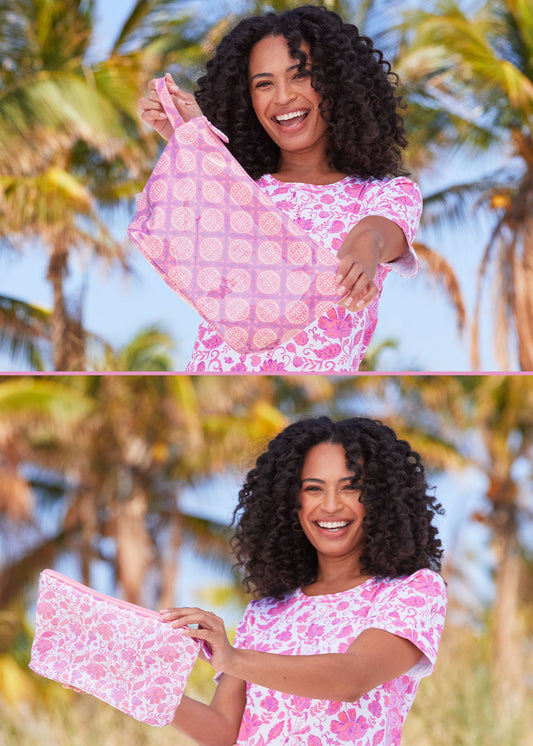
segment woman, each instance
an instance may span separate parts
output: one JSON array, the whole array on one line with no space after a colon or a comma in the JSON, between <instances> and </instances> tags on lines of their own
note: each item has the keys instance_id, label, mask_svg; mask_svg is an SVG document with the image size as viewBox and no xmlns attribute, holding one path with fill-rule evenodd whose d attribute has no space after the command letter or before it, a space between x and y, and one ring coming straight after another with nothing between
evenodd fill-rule
<instances>
[{"instance_id":1,"label":"woman","mask_svg":"<svg viewBox=\"0 0 533 746\"><path fill-rule=\"evenodd\" d=\"M413 276L418 268L412 244L422 208L419 188L404 176L400 152L407 145L396 93L396 77L370 39L359 35L357 28L323 7L303 6L278 15L272 13L243 20L221 41L194 95L181 91L168 75L166 84L184 120L203 114L229 137L229 150L275 204L325 248L341 260L337 277L339 304L304 329L289 342L261 354L242 355L231 348L207 322L202 323L187 372L352 372L357 370L375 329L383 282L391 267L404 276ZM139 101L143 119L168 139L173 131L155 92L155 83L151 80L149 97Z\"/></svg>"},{"instance_id":2,"label":"woman","mask_svg":"<svg viewBox=\"0 0 533 746\"><path fill-rule=\"evenodd\" d=\"M184 633L205 642L211 653L209 661L219 675L218 689L209 707L184 696L175 716L174 726L201 744L303 744L315 746L348 742L362 746L395 745L400 743L402 725L422 677L432 673L445 614L446 592L439 572L442 547L431 519L443 509L429 493L420 457L388 427L370 418L352 418L335 423L323 417L292 424L273 440L245 481L237 507L238 522L234 543L239 565L243 566L245 587L256 594L239 625L233 647L228 642L223 621L211 613L193 608L162 610L164 620L178 627L198 623L198 628Z\"/></svg>"}]
</instances>

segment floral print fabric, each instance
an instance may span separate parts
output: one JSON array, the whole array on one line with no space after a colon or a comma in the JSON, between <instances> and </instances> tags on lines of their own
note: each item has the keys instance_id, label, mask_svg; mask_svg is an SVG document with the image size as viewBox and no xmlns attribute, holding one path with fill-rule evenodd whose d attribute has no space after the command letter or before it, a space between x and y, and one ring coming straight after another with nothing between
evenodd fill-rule
<instances>
[{"instance_id":1,"label":"floral print fabric","mask_svg":"<svg viewBox=\"0 0 533 746\"><path fill-rule=\"evenodd\" d=\"M422 201L419 187L407 178L401 177L389 180L361 180L350 176L330 185L313 185L280 182L268 173L259 180L258 184L279 208L318 242L335 256L349 231L363 218L376 215L389 219L401 227L409 243L409 251L393 263L379 265L374 281L378 289L378 295L368 307L357 313L349 311L336 305L300 332L290 341L264 353L241 354L232 349L208 322L201 323L187 372L279 373L290 372L327 373L348 373L357 371L374 332L378 318L378 308L384 280L391 268L404 277L412 277L417 273L418 263L412 245L421 215Z\"/></svg>"},{"instance_id":2,"label":"floral print fabric","mask_svg":"<svg viewBox=\"0 0 533 746\"><path fill-rule=\"evenodd\" d=\"M108 703L129 715L148 724L163 727L172 721L200 647L198 643L164 622L158 613L98 593L53 571L45 570L40 574L35 633L31 656L30 668L40 675L86 692Z\"/></svg>"},{"instance_id":3,"label":"floral print fabric","mask_svg":"<svg viewBox=\"0 0 533 746\"><path fill-rule=\"evenodd\" d=\"M295 696L247 683L246 705L236 746L263 746L267 744L299 746L318 746L346 744L361 746L396 746L400 743L402 726L413 701L421 678L431 674L434 667L445 615L446 593L444 582L437 573L423 569L410 576L393 579L371 579L353 589L339 593L310 597L299 589L280 600L269 598L251 602L239 625L234 643L236 647L288 655L303 655L345 652L364 629L377 628L410 640L423 652L423 657L408 673L371 690L356 702L340 702L311 699Z\"/></svg>"}]
</instances>

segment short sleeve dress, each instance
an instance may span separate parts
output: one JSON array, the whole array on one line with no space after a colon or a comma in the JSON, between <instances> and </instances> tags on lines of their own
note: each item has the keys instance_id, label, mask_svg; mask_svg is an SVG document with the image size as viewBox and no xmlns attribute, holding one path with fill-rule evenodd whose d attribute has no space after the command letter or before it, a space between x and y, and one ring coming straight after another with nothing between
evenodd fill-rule
<instances>
[{"instance_id":1,"label":"short sleeve dress","mask_svg":"<svg viewBox=\"0 0 533 746\"><path fill-rule=\"evenodd\" d=\"M303 698L248 683L246 687L246 704L236 746L264 746L268 744L298 746L338 746L343 743L361 746L397 746L400 742L403 723L412 704L421 678L430 675L434 668L446 611L446 588L441 576L424 568L410 576L393 579L371 579L353 589L344 592L318 596L307 596L299 589L280 600L266 598L250 603L239 625L234 643L236 647L288 655L303 655L345 652L364 629L377 628L410 640L422 651L424 657L406 674L373 689L355 702L340 702Z\"/></svg>"},{"instance_id":2,"label":"short sleeve dress","mask_svg":"<svg viewBox=\"0 0 533 746\"><path fill-rule=\"evenodd\" d=\"M350 230L362 219L369 216L382 216L398 224L405 234L410 249L392 264L379 264L374 281L378 289L378 295L371 304L360 312L354 312L335 306L300 332L290 341L263 353L241 354L232 349L209 322L201 322L190 361L186 369L187 373L295 373L349 373L357 371L377 325L379 304L384 280L392 268L403 277L414 277L419 266L412 244L421 217L422 199L418 185L404 177L381 180L362 180L355 177L348 177L329 185L316 185L280 182L268 173L257 182L276 205L318 242L335 255Z\"/></svg>"}]
</instances>

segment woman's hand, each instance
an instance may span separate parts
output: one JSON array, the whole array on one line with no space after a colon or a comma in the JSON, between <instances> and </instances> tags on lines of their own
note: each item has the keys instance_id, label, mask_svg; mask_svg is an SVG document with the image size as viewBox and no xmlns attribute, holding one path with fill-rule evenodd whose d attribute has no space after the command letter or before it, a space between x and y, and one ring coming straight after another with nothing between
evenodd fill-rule
<instances>
[{"instance_id":1,"label":"woman's hand","mask_svg":"<svg viewBox=\"0 0 533 746\"><path fill-rule=\"evenodd\" d=\"M166 141L172 136L174 129L161 104L156 89L156 79L151 79L148 84L148 91L147 96L137 100L143 121L156 130ZM180 114L185 122L195 117L202 116L202 112L193 94L182 90L174 82L171 75L167 73L165 77L166 86Z\"/></svg>"},{"instance_id":2,"label":"woman's hand","mask_svg":"<svg viewBox=\"0 0 533 746\"><path fill-rule=\"evenodd\" d=\"M230 645L223 620L214 614L195 607L187 607L183 608L165 609L160 612L164 621L169 623L176 628L183 628L196 623L199 629L185 629L183 634L206 643L212 655L207 656L202 649L199 656L205 661L209 662L217 672L227 672L231 667L233 660L234 648Z\"/></svg>"},{"instance_id":3,"label":"woman's hand","mask_svg":"<svg viewBox=\"0 0 533 746\"><path fill-rule=\"evenodd\" d=\"M378 294L378 289L373 282L379 261L379 248L374 242L360 241L350 246L341 259L341 254L344 243L339 250L340 262L336 278L338 287L337 292L341 297L337 304L353 312L360 311L371 303Z\"/></svg>"}]
</instances>

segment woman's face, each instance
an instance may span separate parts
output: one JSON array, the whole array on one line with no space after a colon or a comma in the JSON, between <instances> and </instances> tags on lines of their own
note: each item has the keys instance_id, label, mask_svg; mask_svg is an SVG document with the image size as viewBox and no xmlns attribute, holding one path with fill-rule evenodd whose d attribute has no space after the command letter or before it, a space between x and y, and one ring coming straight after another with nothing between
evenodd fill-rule
<instances>
[{"instance_id":1,"label":"woman's face","mask_svg":"<svg viewBox=\"0 0 533 746\"><path fill-rule=\"evenodd\" d=\"M362 524L365 513L365 507L359 500L360 492L352 486L354 473L347 468L345 449L341 444L322 443L310 448L305 457L301 473L301 486L298 495L300 506L298 517L304 533L319 555L339 558L355 553L359 556L363 549L364 538Z\"/></svg>"},{"instance_id":2,"label":"woman's face","mask_svg":"<svg viewBox=\"0 0 533 746\"><path fill-rule=\"evenodd\" d=\"M249 84L253 108L263 128L280 149L295 152L317 147L325 148L327 126L319 111L320 97L311 85L311 70L309 56L307 70L301 73L298 70L298 61L290 56L288 44L283 36L267 36L255 44L251 52L249 62ZM304 41L301 46L301 51L309 55L309 47Z\"/></svg>"}]
</instances>

